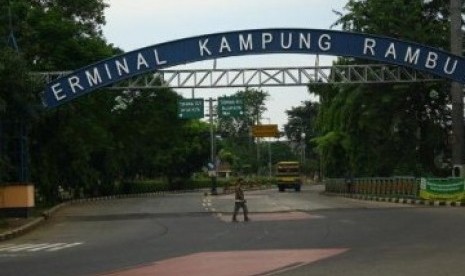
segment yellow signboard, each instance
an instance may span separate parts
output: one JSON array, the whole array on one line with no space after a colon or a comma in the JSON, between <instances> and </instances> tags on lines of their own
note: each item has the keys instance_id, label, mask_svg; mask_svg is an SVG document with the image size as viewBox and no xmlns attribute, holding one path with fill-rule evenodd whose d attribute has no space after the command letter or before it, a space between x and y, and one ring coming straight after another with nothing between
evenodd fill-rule
<instances>
[{"instance_id":1,"label":"yellow signboard","mask_svg":"<svg viewBox=\"0 0 465 276\"><path fill-rule=\"evenodd\" d=\"M279 136L278 125L274 124L270 124L268 125L257 125L252 127L252 135L255 137L277 137Z\"/></svg>"}]
</instances>

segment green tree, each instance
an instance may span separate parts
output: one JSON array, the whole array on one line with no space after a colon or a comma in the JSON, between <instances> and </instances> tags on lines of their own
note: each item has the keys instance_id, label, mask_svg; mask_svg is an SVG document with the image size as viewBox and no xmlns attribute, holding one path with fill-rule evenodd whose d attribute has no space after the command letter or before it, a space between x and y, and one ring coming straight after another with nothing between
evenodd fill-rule
<instances>
[{"instance_id":1,"label":"green tree","mask_svg":"<svg viewBox=\"0 0 465 276\"><path fill-rule=\"evenodd\" d=\"M30 132L31 180L36 183L36 187L46 200L56 200L56 193L58 186L73 189L76 194L87 193L95 193L107 172L102 172L100 167L93 160L112 146L111 134L106 127L110 120L105 112L108 108L110 97L95 94L53 110L43 111L31 127ZM103 11L105 5L101 0L83 1L18 1L11 1L11 6L14 31L16 35L19 49L30 70L47 71L71 70L110 56L121 51L106 43L101 33L101 26L104 22ZM37 97L36 103L40 102Z\"/></svg>"},{"instance_id":2,"label":"green tree","mask_svg":"<svg viewBox=\"0 0 465 276\"><path fill-rule=\"evenodd\" d=\"M118 182L137 178L166 177L171 180L177 177L187 177L203 165L208 155L208 140L203 139L208 132L205 124L197 121L181 121L176 116L176 104L178 97L171 89L161 89L142 91L109 92L104 90L98 91L52 110L37 112L35 108L40 101L36 90L30 89L29 71L50 71L71 70L119 53L121 50L106 42L102 35L101 28L104 23L104 9L106 5L103 0L83 0L75 1L53 0L37 1L15 0L10 4L1 2L0 11L12 10L12 28L5 27L9 20L1 17L0 31L6 36L11 29L15 33L20 55L12 55L12 51L0 47L0 85L0 138L6 141L13 141L18 135L10 130L7 119L27 117L30 152L31 178L40 194L39 201L52 202L58 200L58 191L62 189L72 191L75 197L114 193ZM17 172L18 168L15 152L4 153L7 143L2 143L0 154L0 180L7 181Z\"/></svg>"},{"instance_id":3,"label":"green tree","mask_svg":"<svg viewBox=\"0 0 465 276\"><path fill-rule=\"evenodd\" d=\"M437 47L447 47L449 39L448 6L448 0L415 1L403 0L394 0L390 1L376 0L349 0L345 7L347 13L335 12L341 17L333 24L336 26L341 26L343 30L384 35L397 38L404 40L409 40Z\"/></svg>"},{"instance_id":4,"label":"green tree","mask_svg":"<svg viewBox=\"0 0 465 276\"><path fill-rule=\"evenodd\" d=\"M22 175L21 166L24 169L25 164L20 163L29 161L21 157L21 151L27 151L27 145L25 145L25 135L32 122L37 116L36 103L39 99L34 96L34 80L30 77L28 67L22 56L9 47L0 47L0 181L26 181L27 176Z\"/></svg>"},{"instance_id":5,"label":"green tree","mask_svg":"<svg viewBox=\"0 0 465 276\"><path fill-rule=\"evenodd\" d=\"M381 84L375 85L354 85L310 86L310 91L320 96L321 106L319 111L317 123L320 136L314 139L318 146L327 176L342 176L349 173L359 176L374 176L435 174L439 175L444 172L434 164L438 155L447 155L447 137L450 111L447 105L449 101L444 84L437 83L433 84L419 83L406 85ZM344 30L380 34L442 47L447 43L447 20L444 6L440 5L444 1L405 1L401 0L391 1L372 0L370 1L349 1L346 7L347 13L342 15L335 25L341 25ZM365 63L361 60L339 59L338 63ZM392 14L400 15L392 18Z\"/></svg>"},{"instance_id":6,"label":"green tree","mask_svg":"<svg viewBox=\"0 0 465 276\"><path fill-rule=\"evenodd\" d=\"M277 162L294 160L298 160L299 156L294 152L293 152L289 141L275 141L270 143L271 149L270 147L271 154L272 164L276 164ZM264 147L267 145L263 145L263 152L266 152L266 149Z\"/></svg>"},{"instance_id":7,"label":"green tree","mask_svg":"<svg viewBox=\"0 0 465 276\"><path fill-rule=\"evenodd\" d=\"M302 133L306 138L310 138L314 136L316 132L316 119L318 114L318 110L319 104L316 102L306 101L300 106L294 107L286 111L288 118L288 123L284 126L284 130L286 135L289 140L294 141L300 142L302 138Z\"/></svg>"},{"instance_id":8,"label":"green tree","mask_svg":"<svg viewBox=\"0 0 465 276\"><path fill-rule=\"evenodd\" d=\"M257 171L258 161L256 157L256 145L251 134L251 127L259 123L262 115L266 110L265 102L269 96L267 92L257 89L251 89L247 88L234 94L233 96L241 98L244 104L244 116L238 118L226 117L220 118L218 122L218 131L222 137L219 150L223 149L223 151L229 154L229 159L233 161L233 166L235 170L242 171L246 170L249 171Z\"/></svg>"},{"instance_id":9,"label":"green tree","mask_svg":"<svg viewBox=\"0 0 465 276\"><path fill-rule=\"evenodd\" d=\"M144 177L154 177L167 176L170 182L177 177L188 177L195 171L200 169L206 162L209 153L208 140L203 138L209 133L206 124L193 120L182 120L177 118L177 101L179 96L169 89L156 89L158 90L138 91L124 93L117 99L119 107L113 110L116 118L113 131L121 144L120 152L123 165L123 177L133 179L139 176Z\"/></svg>"},{"instance_id":10,"label":"green tree","mask_svg":"<svg viewBox=\"0 0 465 276\"><path fill-rule=\"evenodd\" d=\"M303 164L306 171L319 171L319 157L316 151L316 145L313 139L318 135L316 123L320 103L308 101L304 101L301 106L294 107L286 112L288 116L288 123L283 127L288 140L291 141L291 144L295 153L300 155L304 154L305 158L305 164Z\"/></svg>"},{"instance_id":11,"label":"green tree","mask_svg":"<svg viewBox=\"0 0 465 276\"><path fill-rule=\"evenodd\" d=\"M4 11L11 10L11 17L1 17L0 31L6 34L14 34L20 55L14 60L11 53L2 48L0 53L6 56L7 72L13 74L16 80L24 86L29 83L24 76L30 77L29 72L33 70L67 70L77 68L120 51L107 44L101 35L100 27L103 22L103 1L28 1L16 0L0 3L0 10ZM107 100L99 101L96 95L51 111L36 113L40 103L38 93L42 84L35 83L34 89L13 89L5 95L20 99L16 102L17 110L35 111L34 120L27 120L27 128L21 135L23 141L29 137L31 178L39 191L48 200L54 200L58 186L71 187L81 190L100 181L101 173L98 168L93 166L92 160L96 153L102 151L99 146L112 147L105 137L110 136L105 127L108 120L101 117L106 109L101 106ZM13 141L18 134L7 127L13 123L4 120L8 118L20 118L10 107L2 117L4 141ZM1 154L2 159L14 160L20 157L17 149L11 154ZM19 170L18 162L9 165L15 170ZM14 148L3 142L2 147ZM22 115L31 113L20 111ZM12 60L10 65L8 60Z\"/></svg>"},{"instance_id":12,"label":"green tree","mask_svg":"<svg viewBox=\"0 0 465 276\"><path fill-rule=\"evenodd\" d=\"M244 106L244 116L235 118L231 117L223 117L218 120L218 130L223 136L234 137L249 137L250 127L257 124L261 119L262 114L267 110L265 104L266 100L268 99L269 95L268 93L262 90L248 88L241 91L236 92L232 97L238 97L243 100Z\"/></svg>"}]
</instances>

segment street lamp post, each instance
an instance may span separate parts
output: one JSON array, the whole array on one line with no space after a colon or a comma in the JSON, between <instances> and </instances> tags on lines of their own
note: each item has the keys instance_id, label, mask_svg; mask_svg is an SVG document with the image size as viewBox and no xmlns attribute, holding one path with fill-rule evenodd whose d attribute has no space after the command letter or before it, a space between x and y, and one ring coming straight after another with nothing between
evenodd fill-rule
<instances>
[{"instance_id":1,"label":"street lamp post","mask_svg":"<svg viewBox=\"0 0 465 276\"><path fill-rule=\"evenodd\" d=\"M268 160L269 174L269 178L273 177L272 176L272 167L271 152L271 141L268 141Z\"/></svg>"},{"instance_id":2,"label":"street lamp post","mask_svg":"<svg viewBox=\"0 0 465 276\"><path fill-rule=\"evenodd\" d=\"M271 143L270 139L272 138L269 138L268 141L268 162L269 178L273 177L272 176L272 166L271 149ZM268 124L271 124L271 119L269 118L264 118L268 120Z\"/></svg>"},{"instance_id":3,"label":"street lamp post","mask_svg":"<svg viewBox=\"0 0 465 276\"><path fill-rule=\"evenodd\" d=\"M216 151L215 138L213 122L213 99L209 98L209 112L210 134L210 157L212 166L211 171L211 194L216 196L217 192L217 172Z\"/></svg>"},{"instance_id":4,"label":"street lamp post","mask_svg":"<svg viewBox=\"0 0 465 276\"><path fill-rule=\"evenodd\" d=\"M301 168L304 169L305 167L305 160L306 158L305 153L306 155L305 150L306 146L305 141L306 136L304 126L304 122L302 118L299 117L295 117L292 119L299 120L300 136L300 142L298 145L300 152L299 151L300 155ZM295 137L295 139L298 139L298 137Z\"/></svg>"},{"instance_id":5,"label":"street lamp post","mask_svg":"<svg viewBox=\"0 0 465 276\"><path fill-rule=\"evenodd\" d=\"M305 139L306 135L303 131L301 134L301 154L302 162L304 165L306 157L305 154L306 156L305 149L306 148Z\"/></svg>"},{"instance_id":6,"label":"street lamp post","mask_svg":"<svg viewBox=\"0 0 465 276\"><path fill-rule=\"evenodd\" d=\"M302 171L304 174L305 176L305 168L306 168L305 164L306 154L305 150L306 148L305 139L306 135L305 132L302 132L301 135L301 155L302 161L301 159L302 165Z\"/></svg>"},{"instance_id":7,"label":"street lamp post","mask_svg":"<svg viewBox=\"0 0 465 276\"><path fill-rule=\"evenodd\" d=\"M304 130L303 119L299 117L295 117L294 119L299 120L300 136L300 146L299 144L300 150L300 157L302 164L305 160L305 139L306 135ZM298 137L295 137L295 139L298 139Z\"/></svg>"}]
</instances>

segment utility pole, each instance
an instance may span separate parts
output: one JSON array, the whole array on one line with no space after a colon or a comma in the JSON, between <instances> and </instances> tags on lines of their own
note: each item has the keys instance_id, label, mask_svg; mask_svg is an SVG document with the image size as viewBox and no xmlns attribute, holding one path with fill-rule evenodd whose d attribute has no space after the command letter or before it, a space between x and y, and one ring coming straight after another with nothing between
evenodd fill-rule
<instances>
[{"instance_id":1,"label":"utility pole","mask_svg":"<svg viewBox=\"0 0 465 276\"><path fill-rule=\"evenodd\" d=\"M213 166L211 174L211 194L216 195L217 193L217 171L218 171L216 159L215 135L214 131L213 120L213 101L214 101L211 97L208 99L209 107L209 113L210 135L210 142L211 146L210 151L210 158L212 166Z\"/></svg>"},{"instance_id":2,"label":"utility pole","mask_svg":"<svg viewBox=\"0 0 465 276\"><path fill-rule=\"evenodd\" d=\"M268 138L268 144L267 142L268 150L268 178L271 179L272 175L272 166L271 149L271 138ZM271 118L264 118L268 120L268 123L270 126L271 122Z\"/></svg>"},{"instance_id":3,"label":"utility pole","mask_svg":"<svg viewBox=\"0 0 465 276\"><path fill-rule=\"evenodd\" d=\"M256 142L257 160L257 176L261 175L260 174L260 167L261 169L260 160L260 138L258 137L256 137ZM257 125L260 125L260 114L258 111L257 116Z\"/></svg>"},{"instance_id":4,"label":"utility pole","mask_svg":"<svg viewBox=\"0 0 465 276\"><path fill-rule=\"evenodd\" d=\"M464 147L464 110L462 85L457 82L452 82L450 91L452 102L452 128L453 132L452 153L453 172L453 176L460 177L465 176L465 174L463 166L465 162ZM462 56L462 20L461 16L462 0L450 0L450 21L451 19L450 32L451 37L450 44L451 52L456 55Z\"/></svg>"}]
</instances>

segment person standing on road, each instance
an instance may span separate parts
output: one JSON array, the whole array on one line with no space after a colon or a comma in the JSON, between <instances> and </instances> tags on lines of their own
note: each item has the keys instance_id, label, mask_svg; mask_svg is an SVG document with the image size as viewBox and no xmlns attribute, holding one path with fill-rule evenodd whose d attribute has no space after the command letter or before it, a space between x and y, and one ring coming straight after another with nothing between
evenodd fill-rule
<instances>
[{"instance_id":1,"label":"person standing on road","mask_svg":"<svg viewBox=\"0 0 465 276\"><path fill-rule=\"evenodd\" d=\"M242 188L243 180L242 178L239 178L236 183L235 192L235 204L233 216L232 220L233 222L237 222L237 218L236 217L239 210L241 208L243 209L244 219L244 221L249 221L248 215L248 211L245 198L244 196L244 192Z\"/></svg>"}]
</instances>

